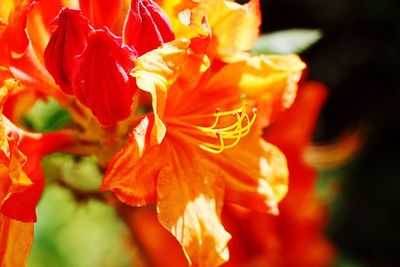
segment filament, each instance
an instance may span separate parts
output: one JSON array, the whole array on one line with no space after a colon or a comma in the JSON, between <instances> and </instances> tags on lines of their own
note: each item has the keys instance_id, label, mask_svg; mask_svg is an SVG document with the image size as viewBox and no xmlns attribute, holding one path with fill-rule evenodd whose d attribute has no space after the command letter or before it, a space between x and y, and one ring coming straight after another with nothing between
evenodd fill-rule
<instances>
[{"instance_id":1,"label":"filament","mask_svg":"<svg viewBox=\"0 0 400 267\"><path fill-rule=\"evenodd\" d=\"M208 152L216 154L222 153L224 150L232 148L236 146L242 138L246 136L250 132L251 128L255 121L257 116L257 108L252 108L250 113L251 117L248 113L247 102L243 98L241 107L235 110L220 112L222 111L218 108L213 114L193 115L168 118L167 122L170 127L169 127L179 138L191 143L195 144L202 149ZM196 119L209 119L211 118L215 119L210 126L198 126L191 122ZM233 123L227 125L223 125L222 121L226 118Z\"/></svg>"}]
</instances>

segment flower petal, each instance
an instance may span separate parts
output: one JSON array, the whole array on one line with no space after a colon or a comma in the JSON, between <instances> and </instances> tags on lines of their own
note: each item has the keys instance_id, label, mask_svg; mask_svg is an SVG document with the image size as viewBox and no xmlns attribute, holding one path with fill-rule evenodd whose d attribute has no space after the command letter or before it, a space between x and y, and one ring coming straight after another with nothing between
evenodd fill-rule
<instances>
[{"instance_id":1,"label":"flower petal","mask_svg":"<svg viewBox=\"0 0 400 267\"><path fill-rule=\"evenodd\" d=\"M222 157L215 157L214 160L226 173L225 178L226 187L225 200L256 211L278 214L277 204L286 194L288 187L288 171L286 159L282 152L277 148L261 139L257 133L252 133L239 142L235 148L225 151Z\"/></svg>"},{"instance_id":2,"label":"flower petal","mask_svg":"<svg viewBox=\"0 0 400 267\"><path fill-rule=\"evenodd\" d=\"M157 4L150 0L133 0L128 14L123 33L124 42L130 46L136 49L139 55L141 55L160 46L161 44L172 41L175 37L172 31L172 27L167 15L164 12Z\"/></svg>"},{"instance_id":3,"label":"flower petal","mask_svg":"<svg viewBox=\"0 0 400 267\"><path fill-rule=\"evenodd\" d=\"M220 215L224 190L223 181L219 177L219 168L211 162L199 157L194 150L187 146L181 146L178 142L170 143L166 140L162 145L167 146L171 156L170 160L171 165L161 170L157 182L157 194L158 198L157 202L158 216L160 223L170 231L182 245L188 258L188 260L196 266L217 266L228 260L229 254L227 247L227 243L230 238L230 234L225 231L220 221Z\"/></svg>"},{"instance_id":4,"label":"flower petal","mask_svg":"<svg viewBox=\"0 0 400 267\"><path fill-rule=\"evenodd\" d=\"M2 0L0 11L0 49L4 49L4 47L8 47L8 52L10 52L12 57L19 57L24 54L28 46L29 42L26 32L26 23L28 14L33 7L37 1L35 0L26 0L20 1L10 0L6 0L3 2Z\"/></svg>"},{"instance_id":5,"label":"flower petal","mask_svg":"<svg viewBox=\"0 0 400 267\"><path fill-rule=\"evenodd\" d=\"M39 158L35 158L31 157L28 165L27 158L16 146L15 140L12 137L8 142L9 157L2 149L0 152L1 153L0 166L1 171L0 184L0 212L9 217L24 222L32 222L36 221L36 216L35 209L38 202L44 186L44 179L43 174L39 165L40 163Z\"/></svg>"},{"instance_id":6,"label":"flower petal","mask_svg":"<svg viewBox=\"0 0 400 267\"><path fill-rule=\"evenodd\" d=\"M272 56L261 55L259 56L251 56L244 58L240 61L228 64L212 77L207 86L206 91L224 91L234 90L239 95L244 94L247 100L257 107L259 115L257 119L257 124L259 129L266 127L276 114L291 106L296 96L298 82L305 65L296 55L280 56Z\"/></svg>"},{"instance_id":7,"label":"flower petal","mask_svg":"<svg viewBox=\"0 0 400 267\"><path fill-rule=\"evenodd\" d=\"M26 266L33 241L33 223L25 223L10 219L0 213L0 266L7 267Z\"/></svg>"},{"instance_id":8,"label":"flower petal","mask_svg":"<svg viewBox=\"0 0 400 267\"><path fill-rule=\"evenodd\" d=\"M121 9L123 6L123 0L112 0L114 1L106 0L95 0L97 1L89 0L79 0L79 4L84 16L88 18L93 26L96 28L100 28L106 26L111 29L114 33L119 35L120 32L113 31L119 29L116 27L120 17L125 17L121 13Z\"/></svg>"},{"instance_id":9,"label":"flower petal","mask_svg":"<svg viewBox=\"0 0 400 267\"><path fill-rule=\"evenodd\" d=\"M289 109L266 131L265 138L272 143L277 144L285 151L288 153L295 153L302 158L302 150L308 146L318 118L319 112L327 96L328 89L323 84L316 82L306 82L299 90L298 96L292 107Z\"/></svg>"},{"instance_id":10,"label":"flower petal","mask_svg":"<svg viewBox=\"0 0 400 267\"><path fill-rule=\"evenodd\" d=\"M153 135L160 144L165 135L166 129L162 121L165 109L167 97L170 92L170 85L175 84L180 87L173 91L178 94L182 93L195 87L199 81L203 73L208 69L209 63L208 58L203 55L196 55L189 49L190 41L186 39L178 39L174 41L166 44L161 47L146 54L138 58L136 62L136 67L132 70L131 75L135 77L137 85L140 89L152 95L152 103L156 127L153 128ZM169 100L175 98L169 96Z\"/></svg>"},{"instance_id":11,"label":"flower petal","mask_svg":"<svg viewBox=\"0 0 400 267\"><path fill-rule=\"evenodd\" d=\"M135 128L129 137L128 144L119 151L109 163L101 188L102 191L107 190L111 190L123 202L133 206L142 206L150 203L154 203L156 199L156 177L159 171L166 163L165 161L166 155L163 154L158 145L150 145L151 131L155 119L151 117L145 117Z\"/></svg>"},{"instance_id":12,"label":"flower petal","mask_svg":"<svg viewBox=\"0 0 400 267\"><path fill-rule=\"evenodd\" d=\"M100 122L102 125L111 125L117 121L127 118L131 112L131 106L133 102L133 97L136 87L132 78L128 74L130 70L134 67L134 61L136 57L136 52L125 45L121 45L118 38L113 35L107 28L94 31L89 34L87 46L80 56L76 56L76 63L72 79L72 85L73 93L81 103L88 107Z\"/></svg>"},{"instance_id":13,"label":"flower petal","mask_svg":"<svg viewBox=\"0 0 400 267\"><path fill-rule=\"evenodd\" d=\"M214 49L217 56L222 57L230 57L235 55L236 53L246 51L252 48L258 37L259 31L259 27L261 24L261 16L259 0L251 0L248 4L241 5L232 1L218 0L204 0L202 3L207 11L207 16L208 22L211 28Z\"/></svg>"},{"instance_id":14,"label":"flower petal","mask_svg":"<svg viewBox=\"0 0 400 267\"><path fill-rule=\"evenodd\" d=\"M188 262L183 252L183 249L174 236L173 236L159 223L155 207L149 207L133 208L126 206L118 208L119 215L126 221L129 228L132 232L135 239L135 243L144 251L144 255L149 259L153 265L161 267L165 266L184 267L188 266ZM164 251L169 251L167 256ZM168 262L165 261L168 257Z\"/></svg>"},{"instance_id":15,"label":"flower petal","mask_svg":"<svg viewBox=\"0 0 400 267\"><path fill-rule=\"evenodd\" d=\"M46 49L44 55L45 64L48 70L52 75L56 82L65 93L72 94L71 84L72 72L76 66L76 56L81 54L87 44L88 33L93 30L89 24L88 20L84 17L82 15L80 10L75 10L67 8L63 8L52 23L54 30Z\"/></svg>"}]
</instances>

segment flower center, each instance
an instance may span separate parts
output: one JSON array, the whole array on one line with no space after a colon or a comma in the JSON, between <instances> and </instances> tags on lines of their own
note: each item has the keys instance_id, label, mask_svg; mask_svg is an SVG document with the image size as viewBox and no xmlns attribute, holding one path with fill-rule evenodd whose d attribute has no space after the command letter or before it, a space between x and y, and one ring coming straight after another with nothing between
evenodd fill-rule
<instances>
[{"instance_id":1,"label":"flower center","mask_svg":"<svg viewBox=\"0 0 400 267\"><path fill-rule=\"evenodd\" d=\"M237 109L222 112L218 107L213 114L193 115L170 117L167 119L168 131L173 134L186 141L195 144L205 151L216 154L222 153L226 149L232 148L237 145L241 138L246 136L250 131L251 127L254 123L257 116L257 109L253 107L249 115L246 100L243 98L241 107ZM206 122L211 123L211 126L198 126L198 122Z\"/></svg>"}]
</instances>

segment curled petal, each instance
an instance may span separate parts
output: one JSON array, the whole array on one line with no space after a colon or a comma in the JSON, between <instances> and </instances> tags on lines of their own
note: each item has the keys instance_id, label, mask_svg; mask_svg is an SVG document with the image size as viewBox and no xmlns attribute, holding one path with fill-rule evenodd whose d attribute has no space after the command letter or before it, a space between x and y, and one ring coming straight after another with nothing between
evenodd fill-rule
<instances>
[{"instance_id":1,"label":"curled petal","mask_svg":"<svg viewBox=\"0 0 400 267\"><path fill-rule=\"evenodd\" d=\"M141 206L156 202L156 178L160 169L166 164L165 161L166 155L160 150L159 146L150 144L151 134L151 130L155 119L150 117L145 117L135 128L129 139L128 144L119 151L109 163L102 185L101 190L111 190L123 202L133 206Z\"/></svg>"},{"instance_id":2,"label":"curled petal","mask_svg":"<svg viewBox=\"0 0 400 267\"><path fill-rule=\"evenodd\" d=\"M7 217L0 213L0 266L7 267L26 266L33 241L33 223L25 223L14 220Z\"/></svg>"},{"instance_id":3,"label":"curled petal","mask_svg":"<svg viewBox=\"0 0 400 267\"><path fill-rule=\"evenodd\" d=\"M117 121L127 118L131 112L131 106L133 101L133 97L136 87L132 78L128 74L130 70L134 67L134 61L136 57L136 52L125 45L121 45L119 39L112 34L107 28L94 31L88 36L88 43L84 51L76 59L76 66L73 73L72 82L73 93L81 103L88 107L97 118L102 125L112 125Z\"/></svg>"},{"instance_id":4,"label":"curled petal","mask_svg":"<svg viewBox=\"0 0 400 267\"><path fill-rule=\"evenodd\" d=\"M175 39L168 17L164 12L157 4L150 0L133 0L128 14L123 33L125 43L134 48L135 48L139 55L143 54L158 47L162 44L171 41Z\"/></svg>"},{"instance_id":5,"label":"curled petal","mask_svg":"<svg viewBox=\"0 0 400 267\"><path fill-rule=\"evenodd\" d=\"M36 221L36 216L35 209L44 186L44 179L43 174L39 165L40 163L39 158L35 158L31 157L28 165L27 158L16 146L15 140L11 139L8 143L9 156L5 151L1 150L0 161L1 177L0 190L0 212L10 218L25 222L32 222Z\"/></svg>"},{"instance_id":6,"label":"curled petal","mask_svg":"<svg viewBox=\"0 0 400 267\"><path fill-rule=\"evenodd\" d=\"M28 14L33 7L37 1L35 0L25 0L21 1L9 0L1 1L0 16L0 49L8 48L8 52L10 52L12 57L18 57L25 53L29 43L29 40L26 33L26 23Z\"/></svg>"},{"instance_id":7,"label":"curled petal","mask_svg":"<svg viewBox=\"0 0 400 267\"><path fill-rule=\"evenodd\" d=\"M261 23L261 16L259 4L259 0L252 0L248 3L243 5L231 1L219 0L185 0L181 1L163 1L162 6L173 19L172 21L175 33L178 38L195 38L208 39L212 34L212 50L208 54L214 54L218 57L236 57L236 54L251 49L256 41L259 33L259 27ZM206 16L208 25L203 24Z\"/></svg>"},{"instance_id":8,"label":"curled petal","mask_svg":"<svg viewBox=\"0 0 400 267\"><path fill-rule=\"evenodd\" d=\"M204 28L204 22L207 12L205 6L201 4L201 1L195 0L183 0L181 1L162 1L162 6L169 16L171 18L174 31L178 39L179 38L186 38L191 39L197 37L205 38L210 35L209 27Z\"/></svg>"},{"instance_id":9,"label":"curled petal","mask_svg":"<svg viewBox=\"0 0 400 267\"><path fill-rule=\"evenodd\" d=\"M158 216L160 223L172 233L182 245L189 261L196 266L217 266L228 260L229 254L227 244L230 239L230 235L223 227L220 221L220 215L224 190L223 182L219 176L219 168L211 162L196 156L196 152L189 147L174 143L172 148L172 144L167 142L162 144L167 146L171 156L171 165L161 170L157 182L157 194L158 198L157 202Z\"/></svg>"},{"instance_id":10,"label":"curled petal","mask_svg":"<svg viewBox=\"0 0 400 267\"><path fill-rule=\"evenodd\" d=\"M153 130L153 136L160 143L164 137L166 131L165 126L162 121L164 115L167 98L173 99L174 97L168 96L171 92L170 84L178 84L179 88L172 90L175 95L194 88L200 80L201 76L208 68L209 62L207 57L194 55L190 48L190 41L186 39L178 39L174 41L166 44L161 47L146 54L138 58L136 62L136 67L132 70L131 75L135 77L138 87L142 90L151 94L156 127ZM175 99L179 99L178 95Z\"/></svg>"},{"instance_id":11,"label":"curled petal","mask_svg":"<svg viewBox=\"0 0 400 267\"><path fill-rule=\"evenodd\" d=\"M52 26L54 30L52 34L44 54L45 65L57 83L65 93L72 94L71 84L72 72L76 66L76 56L81 54L87 44L88 33L92 31L92 29L87 19L83 17L80 10L75 10L67 8L63 8L52 23Z\"/></svg>"}]
</instances>

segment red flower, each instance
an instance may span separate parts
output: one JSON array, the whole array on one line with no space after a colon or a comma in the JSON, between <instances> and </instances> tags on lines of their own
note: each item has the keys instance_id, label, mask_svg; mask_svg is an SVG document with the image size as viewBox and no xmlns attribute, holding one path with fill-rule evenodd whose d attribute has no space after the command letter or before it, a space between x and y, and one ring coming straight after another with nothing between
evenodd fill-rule
<instances>
[{"instance_id":1,"label":"red flower","mask_svg":"<svg viewBox=\"0 0 400 267\"><path fill-rule=\"evenodd\" d=\"M40 165L40 161L43 156L58 150L68 145L70 141L64 133L58 132L47 134L34 134L25 132L14 125L5 117L1 114L0 119L0 234L0 266L10 267L15 266L24 266L33 240L33 224L36 220L36 215L35 210L45 183L43 172ZM11 73L1 67L0 72L0 111L2 112L3 106L6 101L9 92L20 86L18 82L12 78Z\"/></svg>"}]
</instances>

